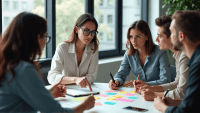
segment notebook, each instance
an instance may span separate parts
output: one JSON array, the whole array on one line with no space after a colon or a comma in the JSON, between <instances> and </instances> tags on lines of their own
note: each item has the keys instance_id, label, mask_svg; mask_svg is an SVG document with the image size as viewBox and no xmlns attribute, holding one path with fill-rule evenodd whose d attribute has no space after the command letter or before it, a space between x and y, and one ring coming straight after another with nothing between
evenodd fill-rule
<instances>
[{"instance_id":1,"label":"notebook","mask_svg":"<svg viewBox=\"0 0 200 113\"><path fill-rule=\"evenodd\" d=\"M99 94L101 89L98 88L94 86L91 86L93 91L90 91L89 87L88 86L85 88L81 88L80 86L74 85L73 85L66 86L67 90L66 88L67 92L66 90L68 96L69 95L74 97L87 96L93 94L93 95L98 94Z\"/></svg>"}]
</instances>

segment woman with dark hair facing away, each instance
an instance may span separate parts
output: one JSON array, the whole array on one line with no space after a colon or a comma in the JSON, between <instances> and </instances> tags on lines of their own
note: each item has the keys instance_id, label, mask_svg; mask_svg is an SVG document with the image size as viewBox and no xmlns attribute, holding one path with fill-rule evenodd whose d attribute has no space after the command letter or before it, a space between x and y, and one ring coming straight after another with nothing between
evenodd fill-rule
<instances>
[{"instance_id":1,"label":"woman with dark hair facing away","mask_svg":"<svg viewBox=\"0 0 200 113\"><path fill-rule=\"evenodd\" d=\"M187 63L189 60L189 59L185 54L183 51L177 51L177 50L173 48L173 45L171 41L171 36L170 38L171 33L169 28L172 20L170 15L165 16L164 14L163 16L159 17L155 20L156 25L158 26L157 35L158 35L156 39L159 45L161 50L164 50L169 49L174 53L173 56L175 58L176 62L176 76L175 80L169 83L155 86L145 86L140 89L142 91L141 94L144 98L144 99L149 101L152 100L158 96L161 97L165 94L168 89L170 89L169 93L167 93L166 97L169 97L173 99L183 99L185 95L185 93L187 82L189 66L188 68Z\"/></svg>"},{"instance_id":2,"label":"woman with dark hair facing away","mask_svg":"<svg viewBox=\"0 0 200 113\"><path fill-rule=\"evenodd\" d=\"M116 73L114 78L116 83L113 83L112 79L111 81L110 79L109 86L111 89L117 89L117 86L121 85L126 87L130 86L130 87L134 86L135 91L138 92L138 90L141 86L146 85L150 85L150 86L168 83L171 81L170 66L168 58L167 53L166 51L161 51L158 46L157 46L153 43L151 33L148 25L145 21L141 20L132 23L128 30L127 35L127 41L126 46L128 49L124 55L124 58L117 73ZM124 83L126 79L130 72L130 70L132 71L135 76L137 76L137 80L133 81L128 81Z\"/></svg>"},{"instance_id":3,"label":"woman with dark hair facing away","mask_svg":"<svg viewBox=\"0 0 200 113\"><path fill-rule=\"evenodd\" d=\"M19 14L14 18L4 34L0 41L0 101L0 112L35 112L39 111L44 112L67 112L71 113L76 112L83 112L84 110L92 108L94 105L95 100L93 96L90 96L83 101L79 106L72 108L62 108L60 104L56 101L55 101L53 97L64 97L66 93L66 88L58 84L54 85L50 92L46 89L40 75L40 70L37 64L34 60L39 59L46 44L51 39L47 34L47 25L46 20L39 16L31 13L24 12Z\"/></svg>"},{"instance_id":4,"label":"woman with dark hair facing away","mask_svg":"<svg viewBox=\"0 0 200 113\"><path fill-rule=\"evenodd\" d=\"M77 19L72 32L68 40L63 42L62 42L57 46L56 51L53 57L51 65L51 69L48 74L48 80L50 84L55 84L59 82L61 82L61 84L72 84L74 83L78 85L82 88L89 86L89 87L92 92L92 89L90 85L93 81L95 81L98 68L98 46L99 42L97 38L98 28L98 24L96 20L93 16L94 15L90 14L87 13L82 15Z\"/></svg>"}]
</instances>

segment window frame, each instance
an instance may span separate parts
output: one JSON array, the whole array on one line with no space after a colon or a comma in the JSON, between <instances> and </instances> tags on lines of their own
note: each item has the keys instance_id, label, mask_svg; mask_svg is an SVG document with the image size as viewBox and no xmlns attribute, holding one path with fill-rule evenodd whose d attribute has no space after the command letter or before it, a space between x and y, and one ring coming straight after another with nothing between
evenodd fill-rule
<instances>
[{"instance_id":1,"label":"window frame","mask_svg":"<svg viewBox=\"0 0 200 113\"><path fill-rule=\"evenodd\" d=\"M121 56L124 55L125 51L122 47L122 25L123 24L122 21L123 11L122 0L116 0L115 5L115 18L116 18L114 22L116 27L115 28L115 45L116 49L111 50L99 51L99 59L111 57ZM48 36L51 36L51 40L50 41L46 46L46 57L40 60L44 60L47 58L52 58L55 52L56 48L56 20L56 7L55 9L56 0L45 0L45 17L48 21ZM141 0L141 19L147 22L148 22L148 0ZM90 13L94 15L94 0L85 0L85 13ZM0 19L1 23L0 25L2 26L2 4L3 0L0 3L0 13L1 18ZM0 32L2 32L2 27L0 29Z\"/></svg>"}]
</instances>

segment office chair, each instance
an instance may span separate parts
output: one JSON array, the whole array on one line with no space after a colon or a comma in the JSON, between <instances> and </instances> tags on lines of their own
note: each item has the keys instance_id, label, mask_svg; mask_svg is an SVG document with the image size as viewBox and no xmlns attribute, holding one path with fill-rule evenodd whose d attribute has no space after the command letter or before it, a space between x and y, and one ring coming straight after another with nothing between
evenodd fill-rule
<instances>
[{"instance_id":1,"label":"office chair","mask_svg":"<svg viewBox=\"0 0 200 113\"><path fill-rule=\"evenodd\" d=\"M176 75L176 66L172 65L170 65L171 73L171 81L172 83L175 79Z\"/></svg>"},{"instance_id":2,"label":"office chair","mask_svg":"<svg viewBox=\"0 0 200 113\"><path fill-rule=\"evenodd\" d=\"M49 71L51 67L51 62L52 58L46 58L45 60L41 60L39 63L40 69L41 67L41 72L43 77L42 78L45 84L46 85L50 85L47 79L47 76Z\"/></svg>"}]
</instances>

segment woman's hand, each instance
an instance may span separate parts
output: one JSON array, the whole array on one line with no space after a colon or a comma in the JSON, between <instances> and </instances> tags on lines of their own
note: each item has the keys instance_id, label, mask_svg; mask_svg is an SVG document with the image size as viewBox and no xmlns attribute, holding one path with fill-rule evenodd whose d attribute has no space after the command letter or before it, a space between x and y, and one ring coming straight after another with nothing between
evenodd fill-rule
<instances>
[{"instance_id":1,"label":"woman's hand","mask_svg":"<svg viewBox=\"0 0 200 113\"><path fill-rule=\"evenodd\" d=\"M141 80L134 80L133 83L135 92L140 93L141 93L140 88L141 87L146 86L150 86L150 84L148 83L146 83Z\"/></svg>"},{"instance_id":2,"label":"woman's hand","mask_svg":"<svg viewBox=\"0 0 200 113\"><path fill-rule=\"evenodd\" d=\"M115 84L111 79L109 83L109 88L113 90L116 90L118 85L119 85L119 81L116 81L115 79Z\"/></svg>"},{"instance_id":3,"label":"woman's hand","mask_svg":"<svg viewBox=\"0 0 200 113\"><path fill-rule=\"evenodd\" d=\"M125 87L133 87L134 85L133 84L133 80L125 82L122 86Z\"/></svg>"},{"instance_id":4,"label":"woman's hand","mask_svg":"<svg viewBox=\"0 0 200 113\"><path fill-rule=\"evenodd\" d=\"M65 97L66 93L66 87L64 85L60 85L60 81L59 83L55 85L49 90L52 95L54 98L61 97Z\"/></svg>"},{"instance_id":5,"label":"woman's hand","mask_svg":"<svg viewBox=\"0 0 200 113\"><path fill-rule=\"evenodd\" d=\"M75 82L75 83L81 87L81 88L85 88L87 85L90 89L91 92L92 90L91 86L86 77L80 77L76 79Z\"/></svg>"}]
</instances>

